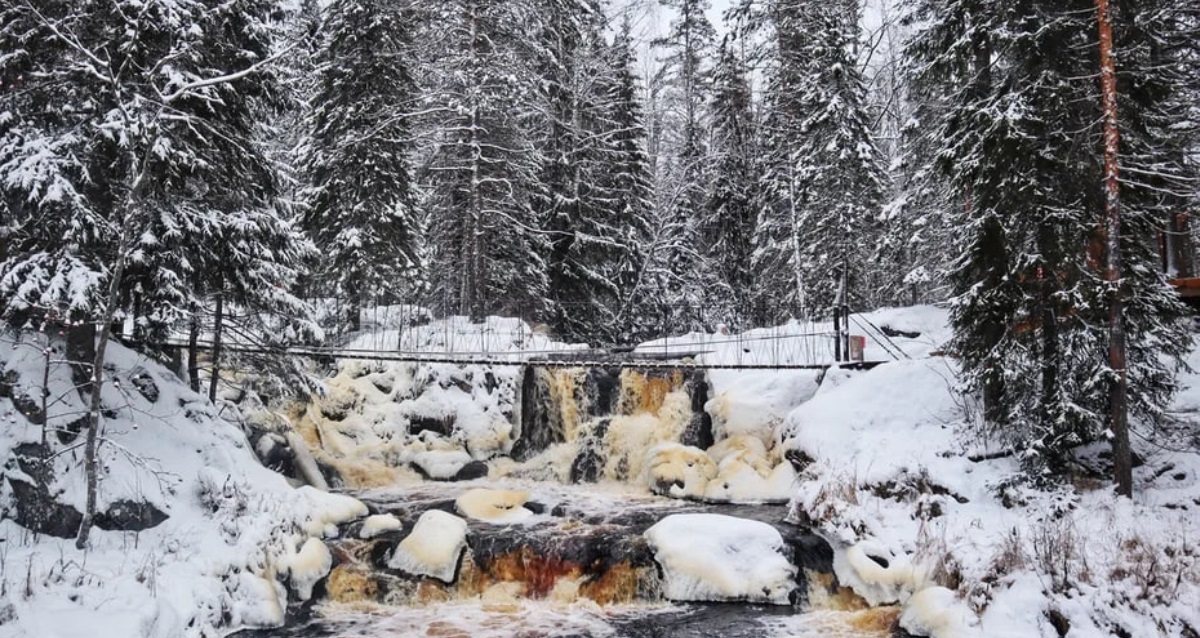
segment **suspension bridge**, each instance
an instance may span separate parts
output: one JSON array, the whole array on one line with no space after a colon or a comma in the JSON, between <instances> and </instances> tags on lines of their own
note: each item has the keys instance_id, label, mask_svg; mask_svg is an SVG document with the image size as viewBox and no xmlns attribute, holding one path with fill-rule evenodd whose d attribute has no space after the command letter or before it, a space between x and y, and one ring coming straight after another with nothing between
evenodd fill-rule
<instances>
[{"instance_id":1,"label":"suspension bridge","mask_svg":"<svg viewBox=\"0 0 1200 638\"><path fill-rule=\"evenodd\" d=\"M822 369L834 366L868 368L890 360L909 358L893 337L861 315L846 313L836 321L792 320L782 325L731 332L720 326L711 331L688 331L633 346L617 345L598 347L557 341L546 329L516 318L491 317L475 322L460 316L434 318L425 310L410 306L380 306L363 311L360 330L339 333L320 345L274 344L263 333L241 327L231 316L220 332L209 326L194 338L175 333L165 344L170 347L270 356L292 356L326 361L357 360L433 365L532 366L551 368L700 369L749 370Z\"/></svg>"}]
</instances>

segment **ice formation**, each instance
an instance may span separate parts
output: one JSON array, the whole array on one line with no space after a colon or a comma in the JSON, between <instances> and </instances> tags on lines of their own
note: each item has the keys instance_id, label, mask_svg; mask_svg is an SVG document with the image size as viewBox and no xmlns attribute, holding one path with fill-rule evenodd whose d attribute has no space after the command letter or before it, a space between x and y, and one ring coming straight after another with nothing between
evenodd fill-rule
<instances>
[{"instance_id":1,"label":"ice formation","mask_svg":"<svg viewBox=\"0 0 1200 638\"><path fill-rule=\"evenodd\" d=\"M510 523L522 520L533 516L533 512L523 506L530 498L530 492L481 488L465 491L455 502L456 510L461 514L470 518L495 523Z\"/></svg>"},{"instance_id":2,"label":"ice formation","mask_svg":"<svg viewBox=\"0 0 1200 638\"><path fill-rule=\"evenodd\" d=\"M398 530L402 528L402 524L400 520L391 514L370 515L364 520L359 532L359 537L365 539L373 538L384 532Z\"/></svg>"},{"instance_id":3,"label":"ice formation","mask_svg":"<svg viewBox=\"0 0 1200 638\"><path fill-rule=\"evenodd\" d=\"M796 569L784 555L784 542L779 532L766 523L716 514L675 514L664 518L644 533L655 553L655 559L662 566L665 577L664 596L673 601L748 601L788 605L790 594L795 587Z\"/></svg>"},{"instance_id":4,"label":"ice formation","mask_svg":"<svg viewBox=\"0 0 1200 638\"><path fill-rule=\"evenodd\" d=\"M312 590L316 583L329 574L332 564L332 555L324 542L316 538L308 538L297 551L288 556L285 561L292 587L300 600L308 600L312 595Z\"/></svg>"},{"instance_id":5,"label":"ice formation","mask_svg":"<svg viewBox=\"0 0 1200 638\"><path fill-rule=\"evenodd\" d=\"M410 534L398 544L388 562L389 567L413 575L434 577L448 584L454 582L460 557L466 546L468 527L464 519L441 510L431 510L423 513Z\"/></svg>"}]
</instances>

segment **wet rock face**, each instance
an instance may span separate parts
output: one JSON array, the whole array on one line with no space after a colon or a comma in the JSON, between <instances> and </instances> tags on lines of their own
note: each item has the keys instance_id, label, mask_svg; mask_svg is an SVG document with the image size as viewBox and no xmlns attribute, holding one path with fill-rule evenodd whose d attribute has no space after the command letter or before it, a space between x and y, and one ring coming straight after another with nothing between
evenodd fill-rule
<instances>
[{"instance_id":1,"label":"wet rock face","mask_svg":"<svg viewBox=\"0 0 1200 638\"><path fill-rule=\"evenodd\" d=\"M82 521L82 513L75 507L58 502L50 490L54 478L52 466L45 461L51 454L49 448L40 444L22 444L13 449L16 467L22 475L7 475L6 479L12 491L15 507L14 522L36 533L62 538L74 538ZM97 514L95 522L98 528L108 530L141 531L161 524L169 516L150 503L126 500L114 502L107 510Z\"/></svg>"},{"instance_id":2,"label":"wet rock face","mask_svg":"<svg viewBox=\"0 0 1200 638\"><path fill-rule=\"evenodd\" d=\"M371 512L393 514L401 528L382 531L368 539L361 539L356 522L343 530L342 540L329 543L336 561L326 584L328 600L346 603L365 601L397 605L422 604L498 594L518 598L569 600L585 598L600 604L663 601L664 574L644 533L669 514L693 512L720 512L729 516L760 521L776 529L783 540L782 556L796 568L795 585L788 607L802 609L807 605L810 573L826 574L812 585L837 589L832 573L833 552L829 545L806 529L784 522L785 507L762 505L713 505L652 502L610 511L564 502L551 505L526 501L525 506L534 514L515 524L498 524L467 517L466 547L451 576L442 579L419 576L391 566L397 547L412 534L416 523L429 511L463 514L444 487L391 501L370 504Z\"/></svg>"},{"instance_id":3,"label":"wet rock face","mask_svg":"<svg viewBox=\"0 0 1200 638\"><path fill-rule=\"evenodd\" d=\"M704 449L714 443L712 418L704 409L710 391L704 371L688 369L665 369L643 370L598 367L586 368L540 368L533 364L525 369L521 390L522 405L520 434L513 447L511 456L518 461L525 461L555 444L579 440L580 450L571 470L572 482L594 482L607 461L605 439L613 416L658 415L668 394L681 389L687 395L693 416L677 441Z\"/></svg>"}]
</instances>

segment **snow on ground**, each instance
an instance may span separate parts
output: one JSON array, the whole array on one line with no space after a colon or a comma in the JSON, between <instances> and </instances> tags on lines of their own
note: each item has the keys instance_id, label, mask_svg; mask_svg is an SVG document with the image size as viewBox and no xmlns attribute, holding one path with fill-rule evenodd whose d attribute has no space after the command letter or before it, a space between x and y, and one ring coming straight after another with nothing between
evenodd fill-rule
<instances>
[{"instance_id":1,"label":"snow on ground","mask_svg":"<svg viewBox=\"0 0 1200 638\"><path fill-rule=\"evenodd\" d=\"M671 601L738 601L763 602L784 605L789 603L789 595L795 587L795 568L784 555L784 542L779 532L767 523L716 514L675 514L665 517L645 532L645 536L655 553L655 560L662 566L665 578L664 595Z\"/></svg>"},{"instance_id":2,"label":"snow on ground","mask_svg":"<svg viewBox=\"0 0 1200 638\"><path fill-rule=\"evenodd\" d=\"M35 334L0 336L0 371L10 389L0 401L0 585L0 637L83 638L102 634L107 637L169 638L216 635L216 628L282 623L289 576L295 589L305 590L326 566L328 554L318 537L336 531L336 524L365 513L362 504L351 498L292 488L283 477L260 466L240 429L205 398L192 392L165 368L114 342L108 346L109 371L115 382L105 385L103 430L99 453L103 468L99 490L99 510L113 512L132 503L150 504L168 516L161 524L139 532L94 529L89 551L76 551L73 540L35 534L15 522L18 504L12 485L32 480L20 467L35 467L28 457L17 459L18 446L41 442L44 431L30 417L29 397L40 397L45 366L45 336ZM54 452L50 492L59 503L81 509L85 500L80 438L66 432L85 409L56 340L49 371L48 442Z\"/></svg>"},{"instance_id":3,"label":"snow on ground","mask_svg":"<svg viewBox=\"0 0 1200 638\"><path fill-rule=\"evenodd\" d=\"M1136 470L1136 495L1132 501L1116 498L1108 482L1083 476L1057 490L1039 491L1015 486L1019 463L1006 456L981 460L991 450L965 427L968 412L955 389L958 373L952 358L919 356L937 350L938 343L903 342L904 347L917 358L885 364L866 372L831 370L813 397L792 411L780 429L781 445L806 462L792 506L799 520L816 528L838 548L835 566L839 579L873 602L901 601L905 607L901 624L916 635L1001 638L1055 638L1069 624L1071 638L1100 638L1114 635L1191 638L1200 627L1200 555L1192 541L1200 535L1200 456L1157 448L1140 439L1135 446L1146 462ZM895 329L946 336L944 313L916 309L881 312ZM1200 376L1192 372L1182 379L1187 387L1171 411L1194 418L1200 403ZM1107 448L1106 444L1081 451L1094 460Z\"/></svg>"}]
</instances>

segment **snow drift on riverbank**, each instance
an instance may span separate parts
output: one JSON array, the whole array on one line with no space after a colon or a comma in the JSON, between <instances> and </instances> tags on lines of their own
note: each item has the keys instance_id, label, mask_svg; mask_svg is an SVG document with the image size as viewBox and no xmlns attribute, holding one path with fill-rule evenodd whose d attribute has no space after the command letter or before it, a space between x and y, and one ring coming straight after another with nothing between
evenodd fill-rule
<instances>
[{"instance_id":1,"label":"snow drift on riverbank","mask_svg":"<svg viewBox=\"0 0 1200 638\"><path fill-rule=\"evenodd\" d=\"M1051 491L1030 490L1017 484L1018 461L974 438L964 424L968 416L962 397L954 392L959 374L952 358L914 358L862 372L831 371L814 397L790 413L781 431L783 446L805 464L793 506L797 519L816 528L841 549L836 565L839 578L870 600L906 602L902 624L915 634L942 637L1056 638L1069 627L1071 638L1105 638L1113 636L1192 638L1200 628L1200 552L1191 540L1200 537L1200 458L1194 453L1165 450L1135 437L1135 449L1146 461L1135 471L1136 493L1132 501L1116 498L1107 479L1106 443L1080 451L1084 461L1073 483ZM1190 374L1172 412L1193 419L1200 402L1200 375ZM946 334L943 314L925 313L908 328L926 334ZM1193 354L1192 367L1200 363L1200 354Z\"/></svg>"},{"instance_id":2,"label":"snow drift on riverbank","mask_svg":"<svg viewBox=\"0 0 1200 638\"><path fill-rule=\"evenodd\" d=\"M38 448L43 436L40 399L47 343L43 335L0 336L0 372L5 380L0 405L0 605L0 637L51 637L172 638L214 635L218 628L282 623L289 584L302 595L327 571L328 554L318 537L337 532L337 524L366 512L356 500L307 488L295 491L283 477L259 465L239 427L222 417L237 418L189 390L168 369L116 343L109 344L100 457L102 464L98 510L114 516L120 511L158 510L167 518L143 531L93 530L90 550L76 551L73 539L33 533L15 519L29 523L30 494L43 466L33 453L48 448L52 469L46 489L67 519L85 503L80 437L70 432L85 409L63 357L61 340L51 340L46 448ZM71 525L60 525L57 533L71 535Z\"/></svg>"}]
</instances>

